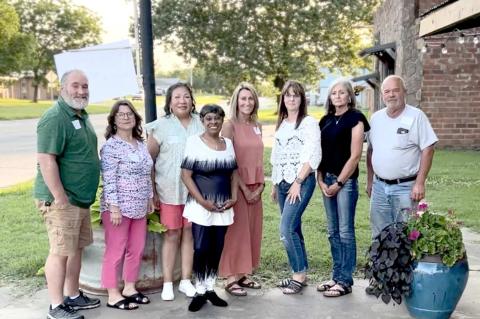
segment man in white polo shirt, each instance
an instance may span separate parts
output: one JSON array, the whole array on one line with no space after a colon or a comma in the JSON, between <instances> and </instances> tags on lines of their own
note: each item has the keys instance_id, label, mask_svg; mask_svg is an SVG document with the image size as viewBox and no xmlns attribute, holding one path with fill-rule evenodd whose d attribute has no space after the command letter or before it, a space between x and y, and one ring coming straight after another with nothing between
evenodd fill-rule
<instances>
[{"instance_id":1,"label":"man in white polo shirt","mask_svg":"<svg viewBox=\"0 0 480 319\"><path fill-rule=\"evenodd\" d=\"M425 197L425 182L429 171L431 167L435 144L438 140L424 112L417 108L406 104L405 97L406 89L402 77L391 75L384 79L381 88L382 99L386 107L373 114L370 123L371 128L368 138L369 144L367 154L367 194L371 198L370 209L370 220L372 231L372 238L378 235L383 228L396 221L405 221L408 216L407 212L416 207L417 203Z\"/></svg>"}]
</instances>

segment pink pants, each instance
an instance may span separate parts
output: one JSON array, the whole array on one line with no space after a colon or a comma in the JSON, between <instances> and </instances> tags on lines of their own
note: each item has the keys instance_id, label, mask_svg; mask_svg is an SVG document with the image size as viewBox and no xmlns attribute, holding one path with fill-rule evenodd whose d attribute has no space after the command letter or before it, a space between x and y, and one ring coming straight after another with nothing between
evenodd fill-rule
<instances>
[{"instance_id":1,"label":"pink pants","mask_svg":"<svg viewBox=\"0 0 480 319\"><path fill-rule=\"evenodd\" d=\"M123 217L121 224L117 226L113 226L110 220L110 212L107 211L102 213L102 221L105 232L105 250L102 267L101 283L104 288L114 288L118 287L118 273L123 260L123 280L126 282L136 282L141 264L146 238L146 218L138 219L134 219Z\"/></svg>"}]
</instances>

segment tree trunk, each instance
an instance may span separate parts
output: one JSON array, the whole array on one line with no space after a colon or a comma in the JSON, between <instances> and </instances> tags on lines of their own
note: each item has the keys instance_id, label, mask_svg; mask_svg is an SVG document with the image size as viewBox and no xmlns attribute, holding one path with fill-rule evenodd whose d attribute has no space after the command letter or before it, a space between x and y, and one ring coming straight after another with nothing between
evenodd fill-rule
<instances>
[{"instance_id":1,"label":"tree trunk","mask_svg":"<svg viewBox=\"0 0 480 319\"><path fill-rule=\"evenodd\" d=\"M39 86L41 81L40 80L41 76L38 69L34 69L33 72L34 73L33 80L34 93L32 102L37 103L38 103L38 94Z\"/></svg>"},{"instance_id":2,"label":"tree trunk","mask_svg":"<svg viewBox=\"0 0 480 319\"><path fill-rule=\"evenodd\" d=\"M285 83L286 83L285 77L283 75L277 74L274 79L273 82L274 86L281 92ZM278 106L280 102L280 94L277 94L276 97L277 106L277 110L275 111L275 115L279 114L278 113Z\"/></svg>"},{"instance_id":3,"label":"tree trunk","mask_svg":"<svg viewBox=\"0 0 480 319\"><path fill-rule=\"evenodd\" d=\"M35 82L33 82L34 90L33 101L31 102L38 103L38 90L39 84Z\"/></svg>"}]
</instances>

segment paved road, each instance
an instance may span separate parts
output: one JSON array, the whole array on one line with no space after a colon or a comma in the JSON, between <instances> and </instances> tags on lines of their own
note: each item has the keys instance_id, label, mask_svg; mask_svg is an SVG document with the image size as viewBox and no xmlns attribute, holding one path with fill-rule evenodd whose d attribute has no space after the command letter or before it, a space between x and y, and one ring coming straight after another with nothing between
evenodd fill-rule
<instances>
[{"instance_id":1,"label":"paved road","mask_svg":"<svg viewBox=\"0 0 480 319\"><path fill-rule=\"evenodd\" d=\"M27 119L29 120L0 121L0 188L2 188L17 184L32 179L36 173L36 126L39 119ZM99 146L105 141L103 135L105 131L107 114L89 115L97 134ZM274 125L266 125L264 128L264 145L270 147L274 131Z\"/></svg>"},{"instance_id":2,"label":"paved road","mask_svg":"<svg viewBox=\"0 0 480 319\"><path fill-rule=\"evenodd\" d=\"M9 186L32 179L35 175L36 169L36 126L39 119L26 119L28 120L0 121L0 188ZM105 130L107 114L100 114L98 115L91 115L90 118L97 134L100 144L104 141L103 135Z\"/></svg>"}]
</instances>

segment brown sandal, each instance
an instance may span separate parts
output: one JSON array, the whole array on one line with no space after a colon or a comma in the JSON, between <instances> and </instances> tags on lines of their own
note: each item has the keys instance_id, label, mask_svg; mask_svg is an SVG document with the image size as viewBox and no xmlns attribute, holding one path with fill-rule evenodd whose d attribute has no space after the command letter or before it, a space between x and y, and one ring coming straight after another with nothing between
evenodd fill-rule
<instances>
[{"instance_id":1,"label":"brown sandal","mask_svg":"<svg viewBox=\"0 0 480 319\"><path fill-rule=\"evenodd\" d=\"M261 285L258 283L250 279L249 279L245 276L244 276L238 280L238 284L240 287L254 289L261 289ZM247 281L249 282L246 282Z\"/></svg>"},{"instance_id":2,"label":"brown sandal","mask_svg":"<svg viewBox=\"0 0 480 319\"><path fill-rule=\"evenodd\" d=\"M247 291L239 285L237 281L235 281L228 284L225 287L225 291L234 296L245 296L247 295ZM237 285L237 287L234 286Z\"/></svg>"}]
</instances>

